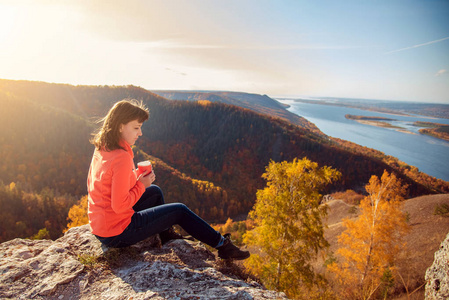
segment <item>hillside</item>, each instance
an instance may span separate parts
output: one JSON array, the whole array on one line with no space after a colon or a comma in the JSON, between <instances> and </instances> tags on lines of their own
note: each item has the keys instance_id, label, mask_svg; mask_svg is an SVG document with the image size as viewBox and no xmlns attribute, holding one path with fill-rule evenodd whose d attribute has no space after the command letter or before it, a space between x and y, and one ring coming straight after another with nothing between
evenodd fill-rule
<instances>
[{"instance_id":1,"label":"hillside","mask_svg":"<svg viewBox=\"0 0 449 300\"><path fill-rule=\"evenodd\" d=\"M185 100L190 101L207 100L213 102L218 102L233 105L252 110L256 112L287 120L295 124L319 134L321 133L315 125L304 118L290 112L285 109L284 105L266 95L261 95L248 93L238 92L212 91L170 91L152 90L150 91L167 99L174 100Z\"/></svg>"},{"instance_id":2,"label":"hillside","mask_svg":"<svg viewBox=\"0 0 449 300\"><path fill-rule=\"evenodd\" d=\"M366 157L374 158L394 169L396 172L404 174L410 180L421 183L427 187L435 187L435 191L449 191L447 188L448 183L442 180L436 180L426 174L420 172L416 167L410 166L398 160L397 158L386 155L382 152L377 150L361 146L354 143L325 135L314 125L303 118L289 112L282 106L283 104L265 95L259 95L246 93L214 91L152 91L169 99L187 101L199 101L204 100L230 104L250 109L268 116L275 116L297 125L302 129L310 130L316 136L339 149L345 149L350 152ZM423 110L424 114L429 115L441 108L441 112L449 111L449 106L430 104L403 103L391 101L368 100L360 99L330 99L324 98L328 100L318 101L311 101L329 105L339 105L401 114L407 112L408 107L411 113L417 113L420 108ZM300 99L296 101L308 101Z\"/></svg>"},{"instance_id":3,"label":"hillside","mask_svg":"<svg viewBox=\"0 0 449 300\"><path fill-rule=\"evenodd\" d=\"M124 98L141 99L150 108L150 120L143 125L144 134L135 147L136 161L148 158L155 162L155 168L158 178L156 183L162 186L168 202L184 202L208 221L223 222L229 217L235 219L244 218L254 204L256 190L265 186L261 176L270 160L281 161L305 156L321 165L333 166L343 173L342 179L323 192L351 189L357 190L366 184L371 175L381 175L384 169L390 172L395 171L402 180L409 185L409 197L449 191L449 183L431 177L398 164L395 160L367 150L362 151L353 144L335 142L327 137L281 119L223 103L175 101L166 99L146 90L133 86L121 87L99 86L77 86L24 81L0 80L0 124L3 129L0 135L0 153L3 159L0 163L0 191L3 195L0 200L0 220L1 232L8 232L20 237L29 237L45 227L52 238L61 234L65 217L74 200L86 194L86 177L93 149L88 140L97 119L104 116L113 103ZM24 217L23 211L35 214L34 218ZM55 212L62 215L55 219ZM422 177L412 177L418 173Z\"/></svg>"},{"instance_id":4,"label":"hillside","mask_svg":"<svg viewBox=\"0 0 449 300\"><path fill-rule=\"evenodd\" d=\"M406 237L407 249L399 263L399 272L408 286L410 292L422 285L425 281L424 277L427 269L431 266L434 259L434 254L449 231L449 214L441 215L435 214L435 208L444 204L449 205L449 194L439 194L441 195L423 196L405 200L403 210L408 216L408 223L411 227L411 231ZM341 222L345 218L355 218L359 215L356 207L347 204L341 200L333 200L328 203L329 207L329 216L327 220L328 228L324 235L331 245L329 250L333 253L338 249L337 237L341 234L344 229ZM396 289L398 293L405 292L404 287L402 283L396 283ZM424 294L424 286L420 290L420 294Z\"/></svg>"}]
</instances>

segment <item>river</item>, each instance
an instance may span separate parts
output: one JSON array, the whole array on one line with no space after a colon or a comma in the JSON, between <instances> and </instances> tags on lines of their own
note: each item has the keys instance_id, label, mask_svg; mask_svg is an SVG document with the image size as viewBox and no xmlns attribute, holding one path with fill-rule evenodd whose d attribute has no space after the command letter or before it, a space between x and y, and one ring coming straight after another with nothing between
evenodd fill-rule
<instances>
[{"instance_id":1,"label":"river","mask_svg":"<svg viewBox=\"0 0 449 300\"><path fill-rule=\"evenodd\" d=\"M445 119L433 118L415 115L411 116L404 116L381 113L354 108L306 103L283 99L277 99L279 102L290 105L289 111L305 118L316 125L321 131L327 135L356 143L360 145L379 150L387 155L391 155L408 164L416 167L422 172L434 177L449 181L449 142L439 139L418 133L419 128L411 124L416 121L432 122L436 123L449 124L449 119ZM390 123L402 127L416 134L405 133L389 128L383 128L359 123L353 120L349 120L345 118L346 114L369 116L379 116L398 120Z\"/></svg>"}]
</instances>

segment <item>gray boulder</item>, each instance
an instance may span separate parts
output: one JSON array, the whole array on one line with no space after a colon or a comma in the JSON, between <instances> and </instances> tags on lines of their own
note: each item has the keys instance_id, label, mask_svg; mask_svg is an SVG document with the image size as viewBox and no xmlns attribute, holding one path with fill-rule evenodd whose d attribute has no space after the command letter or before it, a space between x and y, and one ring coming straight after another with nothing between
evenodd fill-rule
<instances>
[{"instance_id":1,"label":"gray boulder","mask_svg":"<svg viewBox=\"0 0 449 300\"><path fill-rule=\"evenodd\" d=\"M449 233L441 244L439 250L435 252L433 265L427 269L425 277L426 281L425 294L425 299L439 299L449 299Z\"/></svg>"},{"instance_id":2,"label":"gray boulder","mask_svg":"<svg viewBox=\"0 0 449 300\"><path fill-rule=\"evenodd\" d=\"M159 239L155 236L131 247L120 249L104 249L96 238L91 234L88 225L71 228L65 235L55 241L16 239L0 244L0 299L162 299L287 299L285 294L267 290L259 284L242 275L241 269L233 263L215 259L215 255L200 243L183 240L172 241L161 247Z\"/></svg>"}]
</instances>

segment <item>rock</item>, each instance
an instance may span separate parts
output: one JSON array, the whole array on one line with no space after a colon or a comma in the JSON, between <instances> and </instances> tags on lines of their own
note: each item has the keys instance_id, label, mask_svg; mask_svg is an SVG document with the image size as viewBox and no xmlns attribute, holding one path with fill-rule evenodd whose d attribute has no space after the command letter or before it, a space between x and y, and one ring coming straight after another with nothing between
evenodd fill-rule
<instances>
[{"instance_id":1,"label":"rock","mask_svg":"<svg viewBox=\"0 0 449 300\"><path fill-rule=\"evenodd\" d=\"M441 244L439 250L435 252L433 265L427 269L425 277L426 281L425 295L425 299L449 299L449 233Z\"/></svg>"},{"instance_id":2,"label":"rock","mask_svg":"<svg viewBox=\"0 0 449 300\"><path fill-rule=\"evenodd\" d=\"M71 228L65 235L55 241L47 240L34 240L16 239L0 244L0 299L159 299L287 299L285 294L267 290L256 282L239 278L236 272L227 272L231 269L238 269L235 264L216 260L214 254L200 243L183 240L174 240L161 247L157 235L128 248L116 249L107 249L91 234L88 225Z\"/></svg>"}]
</instances>

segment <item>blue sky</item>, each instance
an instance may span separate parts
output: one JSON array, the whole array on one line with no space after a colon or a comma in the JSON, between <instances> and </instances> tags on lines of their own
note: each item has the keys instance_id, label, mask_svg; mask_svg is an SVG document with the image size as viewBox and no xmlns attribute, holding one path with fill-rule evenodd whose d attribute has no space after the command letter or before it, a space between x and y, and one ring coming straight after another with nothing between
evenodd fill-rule
<instances>
[{"instance_id":1,"label":"blue sky","mask_svg":"<svg viewBox=\"0 0 449 300\"><path fill-rule=\"evenodd\" d=\"M0 78L35 80L61 83L103 85L137 85L149 89L174 89L229 90L281 96L345 97L449 103L449 0L395 1L328 1L200 0L133 0L123 1L107 0L0 0Z\"/></svg>"}]
</instances>

